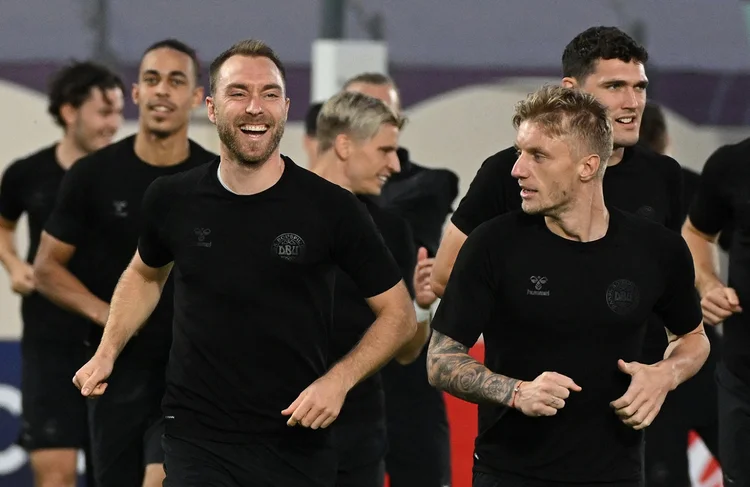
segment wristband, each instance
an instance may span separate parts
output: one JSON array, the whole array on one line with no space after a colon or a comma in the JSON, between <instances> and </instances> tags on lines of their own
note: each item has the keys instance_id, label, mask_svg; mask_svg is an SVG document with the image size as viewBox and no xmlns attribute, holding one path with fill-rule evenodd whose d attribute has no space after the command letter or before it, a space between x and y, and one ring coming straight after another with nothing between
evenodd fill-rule
<instances>
[{"instance_id":1,"label":"wristband","mask_svg":"<svg viewBox=\"0 0 750 487\"><path fill-rule=\"evenodd\" d=\"M513 391L512 400L510 406L511 408L515 408L515 403L516 397L520 389L521 385L522 383L523 385L523 381L520 381L516 386Z\"/></svg>"},{"instance_id":2,"label":"wristband","mask_svg":"<svg viewBox=\"0 0 750 487\"><path fill-rule=\"evenodd\" d=\"M424 309L419 306L415 300L414 307L416 315L416 319L418 323L424 322L426 321L430 321L431 317L431 309Z\"/></svg>"}]
</instances>

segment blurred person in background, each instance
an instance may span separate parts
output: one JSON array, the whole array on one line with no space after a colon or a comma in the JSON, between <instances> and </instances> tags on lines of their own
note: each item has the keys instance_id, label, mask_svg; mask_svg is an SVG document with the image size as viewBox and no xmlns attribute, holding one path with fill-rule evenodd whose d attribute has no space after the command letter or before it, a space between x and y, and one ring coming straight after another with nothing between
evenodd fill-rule
<instances>
[{"instance_id":1,"label":"blurred person in background","mask_svg":"<svg viewBox=\"0 0 750 487\"><path fill-rule=\"evenodd\" d=\"M748 455L750 448L750 320L744 312L744 305L750 301L750 196L750 175L747 162L750 155L750 138L737 143L721 146L712 153L704 165L698 186L683 228L683 236L690 246L696 271L696 285L701 297L701 304L705 323L713 326L722 325L722 349L715 376L718 388L718 450L725 486L750 486L750 463ZM728 246L729 269L727 283L722 280L718 263L718 251L721 245ZM731 238L721 239L726 229L731 229Z\"/></svg>"},{"instance_id":2,"label":"blurred person in background","mask_svg":"<svg viewBox=\"0 0 750 487\"><path fill-rule=\"evenodd\" d=\"M389 448L385 461L391 487L443 487L451 484L451 468L449 427L442 393L429 386L427 379L425 346L416 361L406 366L392 362L383 368L382 375L385 392ZM392 175L374 200L378 205L402 217L410 224L417 248L426 248L427 254L421 262L431 270L445 220L452 210L451 206L458 193L458 177L450 170L425 168L411 161L407 150L400 146L397 151L400 172ZM342 91L360 92L382 100L403 119L398 88L389 76L378 73L362 73L345 81ZM417 305L418 318L428 319L436 297ZM426 290L432 294L431 286Z\"/></svg>"},{"instance_id":3,"label":"blurred person in background","mask_svg":"<svg viewBox=\"0 0 750 487\"><path fill-rule=\"evenodd\" d=\"M305 116L305 133L303 136L303 148L307 156L307 169L314 171L316 167L316 163L318 155L317 140L316 133L317 119L323 105L323 103L317 102L309 106Z\"/></svg>"},{"instance_id":4,"label":"blurred person in background","mask_svg":"<svg viewBox=\"0 0 750 487\"><path fill-rule=\"evenodd\" d=\"M690 430L696 431L714 457L718 458L718 420L717 388L714 378L717 360L720 356L720 337L714 327L707 326L705 332L711 344L711 351L706 362L696 375L667 396L659 416L646 432L645 464L646 472L646 486L651 487L691 487L688 453L689 445L688 440ZM640 128L638 144L660 154L666 154L671 143L664 114L659 105L650 102L645 105ZM684 189L682 220L686 218L689 205L693 198L701 176L688 168L683 167Z\"/></svg>"},{"instance_id":5,"label":"blurred person in background","mask_svg":"<svg viewBox=\"0 0 750 487\"><path fill-rule=\"evenodd\" d=\"M77 162L64 178L57 204L43 231L34 273L39 291L56 304L88 319L90 351L85 360L79 362L78 369L86 363L98 346L109 314L109 303L117 283L135 252L142 223L141 202L148 185L159 176L177 173L203 164L215 156L187 137L191 111L203 101L203 89L199 84L199 63L194 49L177 40L166 39L147 48L141 60L137 81L132 88L132 99L139 109L138 132ZM161 402L165 387L165 370L171 342L172 302L172 284L170 280L164 290L166 297L158 305L149 322L124 352L105 396L87 401L94 469L98 487L160 486L164 477L161 437L164 428ZM72 374L64 383L80 395L71 382Z\"/></svg>"},{"instance_id":6,"label":"blurred person in background","mask_svg":"<svg viewBox=\"0 0 750 487\"><path fill-rule=\"evenodd\" d=\"M31 264L36 254L43 226L52 212L63 176L81 158L110 144L122 123L124 87L119 77L108 69L92 62L74 62L56 73L50 84L48 112L63 131L63 137L58 141L24 158L12 162L4 172L0 184L0 260L8 273L13 291L22 297L21 380L22 406L22 430L19 443L28 451L35 485L39 487L73 487L77 481L77 455L80 448L86 452L88 485L93 486L90 459L86 401L70 384L70 377L87 357L85 320L54 305L37 292ZM18 220L25 212L28 220L29 247L24 259L15 248L15 231ZM82 265L78 258L73 265Z\"/></svg>"},{"instance_id":7,"label":"blurred person in background","mask_svg":"<svg viewBox=\"0 0 750 487\"><path fill-rule=\"evenodd\" d=\"M317 141L319 149L315 172L322 177L354 193L366 207L387 246L397 262L417 308L431 305L435 298L429 289L429 267L426 263L426 249L420 248L418 257L410 227L406 221L389 211L381 208L364 196L379 195L386 181L400 170L397 152L401 119L381 100L356 92L340 92L325 103L317 119ZM351 390L337 420L332 426L338 461L337 487L383 487L385 475L385 456L388 449L384 394L380 374L374 374ZM334 331L332 335L332 361L337 361L355 346L374 319L374 315L356 284L340 270L336 277L334 300ZM429 314L418 319L418 331L394 358L399 364L409 364L418 357L427 340L430 328Z\"/></svg>"}]
</instances>

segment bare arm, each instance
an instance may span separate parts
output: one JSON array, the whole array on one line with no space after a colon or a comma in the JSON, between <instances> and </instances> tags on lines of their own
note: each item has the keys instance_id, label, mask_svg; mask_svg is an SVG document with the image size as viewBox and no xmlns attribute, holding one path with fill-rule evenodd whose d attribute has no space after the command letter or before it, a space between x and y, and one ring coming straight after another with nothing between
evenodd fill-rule
<instances>
[{"instance_id":1,"label":"bare arm","mask_svg":"<svg viewBox=\"0 0 750 487\"><path fill-rule=\"evenodd\" d=\"M719 261L716 243L718 235L709 235L702 232L695 228L689 218L687 218L682 229L682 235L688 246L692 255L696 275L695 284L702 297L711 289L724 286L719 278Z\"/></svg>"},{"instance_id":2,"label":"bare arm","mask_svg":"<svg viewBox=\"0 0 750 487\"><path fill-rule=\"evenodd\" d=\"M168 278L172 268L172 263L160 268L153 268L145 264L137 251L131 262L122 275L115 289L107 321L97 354L112 360L116 359L132 336L140 329L149 317L159 302L165 282Z\"/></svg>"},{"instance_id":3,"label":"bare arm","mask_svg":"<svg viewBox=\"0 0 750 487\"><path fill-rule=\"evenodd\" d=\"M35 287L32 267L26 261L19 258L15 245L15 234L16 222L0 217L0 261L7 271L11 282L11 287L12 291L21 295L28 295L33 292Z\"/></svg>"},{"instance_id":4,"label":"bare arm","mask_svg":"<svg viewBox=\"0 0 750 487\"><path fill-rule=\"evenodd\" d=\"M431 329L430 326L430 319L428 318L421 321L416 321L416 332L412 338L398 351L395 357L396 362L402 365L407 365L415 361L421 353L424 346L427 342L429 338Z\"/></svg>"},{"instance_id":5,"label":"bare arm","mask_svg":"<svg viewBox=\"0 0 750 487\"><path fill-rule=\"evenodd\" d=\"M385 293L366 299L377 318L353 350L332 367L326 375L337 376L343 380L348 390L378 370L395 356L397 352L414 336L417 326L413 305L403 281L401 281Z\"/></svg>"},{"instance_id":6,"label":"bare arm","mask_svg":"<svg viewBox=\"0 0 750 487\"><path fill-rule=\"evenodd\" d=\"M34 275L38 291L60 307L79 314L104 327L109 311L109 304L94 295L84 286L82 282L67 269L67 265L77 248L55 238L43 231L34 264Z\"/></svg>"},{"instance_id":7,"label":"bare arm","mask_svg":"<svg viewBox=\"0 0 750 487\"><path fill-rule=\"evenodd\" d=\"M462 344L437 331L433 331L427 355L427 366L428 378L430 385L471 403L491 403L510 406L514 390L520 381L516 379L493 373L486 367L468 354L468 348Z\"/></svg>"},{"instance_id":8,"label":"bare arm","mask_svg":"<svg viewBox=\"0 0 750 487\"><path fill-rule=\"evenodd\" d=\"M449 222L436 255L431 280L432 291L439 297L443 296L448 281L459 252L468 237L451 222Z\"/></svg>"},{"instance_id":9,"label":"bare arm","mask_svg":"<svg viewBox=\"0 0 750 487\"><path fill-rule=\"evenodd\" d=\"M16 222L0 217L0 261L8 273L12 274L14 269L27 264L24 261L20 259L17 253L14 237L15 237Z\"/></svg>"},{"instance_id":10,"label":"bare arm","mask_svg":"<svg viewBox=\"0 0 750 487\"><path fill-rule=\"evenodd\" d=\"M667 330L669 343L665 352L664 359L656 365L670 371L672 379L672 385L671 390L675 389L681 384L696 374L704 364L710 352L710 343L705 333L703 322L696 329L685 335L678 336Z\"/></svg>"}]
</instances>

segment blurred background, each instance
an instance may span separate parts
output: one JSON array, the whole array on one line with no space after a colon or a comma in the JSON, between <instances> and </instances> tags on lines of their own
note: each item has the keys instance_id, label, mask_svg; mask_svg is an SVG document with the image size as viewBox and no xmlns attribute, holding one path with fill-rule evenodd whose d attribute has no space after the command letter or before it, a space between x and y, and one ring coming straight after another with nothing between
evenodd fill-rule
<instances>
[{"instance_id":1,"label":"blurred background","mask_svg":"<svg viewBox=\"0 0 750 487\"><path fill-rule=\"evenodd\" d=\"M708 155L721 145L746 138L750 121L750 2L734 0L476 0L470 3L445 0L276 0L269 2L249 0L0 0L0 171L13 160L56 140L61 134L45 111L48 78L68 60L94 59L116 70L128 84L136 79L139 58L147 45L172 36L197 48L207 81L207 66L215 56L241 38L259 38L272 45L287 66L291 110L281 150L304 166L303 119L309 103L332 95L345 78L362 71L383 70L392 76L399 87L409 122L401 141L420 165L452 169L460 177L460 199L482 161L514 141L510 117L514 103L544 83L559 82L562 49L575 35L593 25L614 25L623 29L649 49L649 98L665 107L672 145L669 153L685 166L700 171ZM15 445L20 408L18 340L21 332L18 298L11 293L5 273L0 274L0 487L29 485L25 452ZM449 402L453 437L455 487L468 485L475 420L471 406ZM698 441L691 450L691 468L696 485L720 485L720 476ZM211 150L219 149L215 131L201 107L194 115L190 136ZM127 119L117 138L135 133L137 112L128 98L125 113ZM25 249L25 224L21 223L19 249Z\"/></svg>"}]
</instances>

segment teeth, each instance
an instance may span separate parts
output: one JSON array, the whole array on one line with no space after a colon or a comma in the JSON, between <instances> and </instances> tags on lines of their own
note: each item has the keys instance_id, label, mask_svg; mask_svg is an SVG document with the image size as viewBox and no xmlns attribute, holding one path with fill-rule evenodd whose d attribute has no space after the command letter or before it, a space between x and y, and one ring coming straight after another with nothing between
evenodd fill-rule
<instances>
[{"instance_id":1,"label":"teeth","mask_svg":"<svg viewBox=\"0 0 750 487\"><path fill-rule=\"evenodd\" d=\"M153 107L153 110L159 112L166 112L170 111L169 108L162 106L157 106Z\"/></svg>"},{"instance_id":2,"label":"teeth","mask_svg":"<svg viewBox=\"0 0 750 487\"><path fill-rule=\"evenodd\" d=\"M267 131L268 127L265 125L251 125L247 124L240 127L240 129L244 132L263 132Z\"/></svg>"},{"instance_id":3,"label":"teeth","mask_svg":"<svg viewBox=\"0 0 750 487\"><path fill-rule=\"evenodd\" d=\"M633 121L633 117L630 117L626 118L621 118L617 119L618 122L627 124L632 122Z\"/></svg>"},{"instance_id":4,"label":"teeth","mask_svg":"<svg viewBox=\"0 0 750 487\"><path fill-rule=\"evenodd\" d=\"M379 180L384 183L386 183L388 181L388 177L386 176L379 176Z\"/></svg>"}]
</instances>

